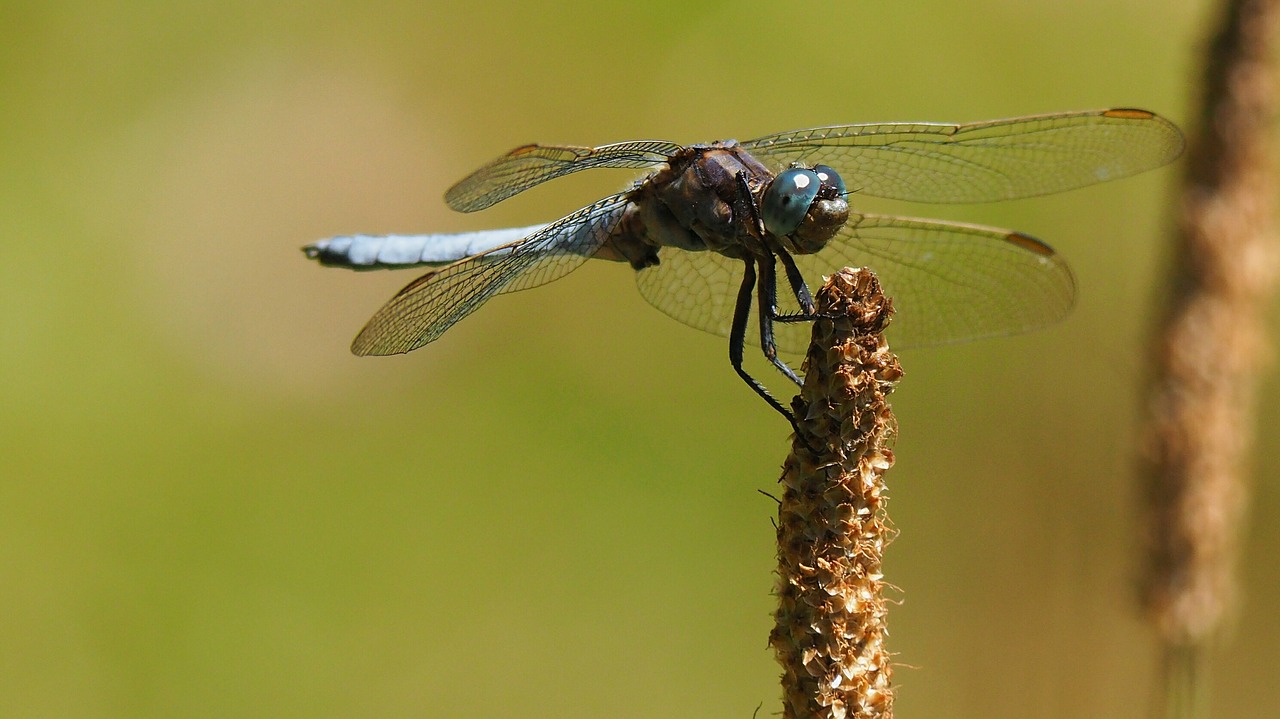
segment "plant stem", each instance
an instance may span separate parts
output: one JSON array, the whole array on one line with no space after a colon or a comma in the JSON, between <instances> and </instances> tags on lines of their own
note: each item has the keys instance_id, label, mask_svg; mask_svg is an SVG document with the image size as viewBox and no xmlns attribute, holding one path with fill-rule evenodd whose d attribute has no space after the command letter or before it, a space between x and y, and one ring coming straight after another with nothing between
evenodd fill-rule
<instances>
[{"instance_id":1,"label":"plant stem","mask_svg":"<svg viewBox=\"0 0 1280 719\"><path fill-rule=\"evenodd\" d=\"M1236 602L1238 545L1248 495L1247 460L1253 445L1258 377L1270 354L1263 326L1267 301L1276 284L1278 252L1273 214L1277 190L1273 162L1278 79L1273 54L1280 8L1278 0L1227 0L1222 7L1222 20L1207 48L1197 129L1190 139L1186 168L1178 203L1178 226L1169 294L1154 344L1153 379L1148 392L1142 463L1145 500L1145 562L1141 581L1142 605L1162 645L1166 706L1154 714L1172 717L1201 716L1207 711L1203 651L1224 626Z\"/></svg>"}]
</instances>

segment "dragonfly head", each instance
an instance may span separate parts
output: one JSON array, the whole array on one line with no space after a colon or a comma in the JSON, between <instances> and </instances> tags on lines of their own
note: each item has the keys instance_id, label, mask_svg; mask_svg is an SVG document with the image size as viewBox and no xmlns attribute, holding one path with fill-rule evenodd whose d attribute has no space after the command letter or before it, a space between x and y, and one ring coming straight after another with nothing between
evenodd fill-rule
<instances>
[{"instance_id":1,"label":"dragonfly head","mask_svg":"<svg viewBox=\"0 0 1280 719\"><path fill-rule=\"evenodd\" d=\"M847 220L849 211L844 182L835 170L825 165L818 165L812 168L793 167L779 173L763 192L761 203L761 214L766 230L784 242L788 250L802 254L817 252L831 239Z\"/></svg>"}]
</instances>

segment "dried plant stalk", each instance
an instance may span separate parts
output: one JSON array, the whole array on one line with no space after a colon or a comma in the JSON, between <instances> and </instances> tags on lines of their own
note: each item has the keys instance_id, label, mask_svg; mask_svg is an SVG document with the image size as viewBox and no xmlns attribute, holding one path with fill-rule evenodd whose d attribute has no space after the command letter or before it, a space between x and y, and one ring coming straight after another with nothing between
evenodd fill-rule
<instances>
[{"instance_id":1,"label":"dried plant stalk","mask_svg":"<svg viewBox=\"0 0 1280 719\"><path fill-rule=\"evenodd\" d=\"M1224 5L1224 22L1208 48L1198 132L1191 139L1186 172L1179 200L1179 224L1170 298L1155 344L1154 375L1149 392L1143 463L1146 504L1146 558L1141 600L1168 651L1166 668L1193 666L1196 661L1176 655L1201 645L1221 628L1236 596L1237 543L1246 497L1245 462L1253 443L1255 400L1259 372L1269 358L1263 323L1266 303L1276 280L1277 252L1272 208L1277 189L1273 172L1277 77L1272 56L1280 3L1275 0L1231 0Z\"/></svg>"},{"instance_id":2,"label":"dried plant stalk","mask_svg":"<svg viewBox=\"0 0 1280 719\"><path fill-rule=\"evenodd\" d=\"M897 358L889 350L882 334L892 313L892 302L882 294L877 277L867 269L845 269L830 278L815 298L822 318L814 323L813 338L805 364L805 384L792 406L797 418L797 429L781 480L784 490L778 517L779 607L770 641L783 668L784 718L793 719L892 718L891 657L885 647L886 630L881 557L890 535L885 509L884 473L894 462L889 445L897 429L887 398L902 373Z\"/></svg>"}]
</instances>

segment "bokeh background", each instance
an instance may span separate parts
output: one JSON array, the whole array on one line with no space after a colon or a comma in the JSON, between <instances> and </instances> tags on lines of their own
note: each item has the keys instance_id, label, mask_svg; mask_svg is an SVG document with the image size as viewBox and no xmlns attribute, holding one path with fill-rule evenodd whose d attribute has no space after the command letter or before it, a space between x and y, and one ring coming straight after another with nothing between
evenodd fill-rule
<instances>
[{"instance_id":1,"label":"bokeh background","mask_svg":"<svg viewBox=\"0 0 1280 719\"><path fill-rule=\"evenodd\" d=\"M550 287L497 299L434 346L403 358L355 359L346 346L368 316L413 274L330 271L303 260L300 245L331 234L462 230L545 222L624 185L629 173L588 173L544 186L476 216L449 213L440 196L461 175L513 146L534 141L591 144L642 137L703 141L829 123L889 120L969 120L1114 105L1149 107L1185 123L1211 9L1208 0L779 3L231 2L74 2L0 3L0 399L0 715L7 717L744 717L778 710L777 667L766 645L773 605L772 500L789 429L728 368L724 340L678 325L644 304L623 265L588 266ZM907 376L894 399L901 426L890 508L901 535L888 551L887 578L902 590L890 620L901 717L1139 717L1156 691L1155 651L1134 607L1134 426L1177 169L1047 198L984 206L910 207L909 212L1018 228L1049 240L1073 262L1081 301L1066 323L1033 335L902 354ZM1215 655L1213 699L1221 717L1275 717L1280 710L1280 524L1280 386L1265 384L1252 521L1244 531L1245 597L1234 632Z\"/></svg>"}]
</instances>

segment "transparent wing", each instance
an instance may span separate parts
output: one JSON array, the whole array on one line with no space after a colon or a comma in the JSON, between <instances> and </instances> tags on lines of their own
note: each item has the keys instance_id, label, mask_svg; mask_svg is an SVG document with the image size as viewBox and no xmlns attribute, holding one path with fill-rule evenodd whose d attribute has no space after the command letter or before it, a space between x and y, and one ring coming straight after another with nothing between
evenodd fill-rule
<instances>
[{"instance_id":1,"label":"transparent wing","mask_svg":"<svg viewBox=\"0 0 1280 719\"><path fill-rule=\"evenodd\" d=\"M669 156L684 148L676 143L652 140L644 140L611 144L598 147L531 145L520 147L475 171L449 189L445 196L446 203L454 210L468 212L484 209L543 182L582 170L594 168L651 168L665 163Z\"/></svg>"},{"instance_id":2,"label":"transparent wing","mask_svg":"<svg viewBox=\"0 0 1280 719\"><path fill-rule=\"evenodd\" d=\"M594 254L619 220L627 204L627 193L618 193L572 213L524 239L458 261L423 275L405 287L373 316L352 343L352 353L359 355L384 355L405 353L431 342L494 295L538 286L564 276Z\"/></svg>"},{"instance_id":3,"label":"transparent wing","mask_svg":"<svg viewBox=\"0 0 1280 719\"><path fill-rule=\"evenodd\" d=\"M894 123L833 126L779 133L743 143L749 152L763 161L773 160L779 167L794 162L830 165L840 173L851 191L872 196L932 203L983 202L1049 194L1131 175L1169 163L1181 153L1184 143L1181 132L1170 121L1142 109L1112 109L1041 115L965 124Z\"/></svg>"},{"instance_id":4,"label":"transparent wing","mask_svg":"<svg viewBox=\"0 0 1280 719\"><path fill-rule=\"evenodd\" d=\"M817 254L794 256L810 289L816 291L825 276L844 266L869 267L877 273L897 312L888 334L895 347L936 345L989 336L1014 334L1049 325L1063 318L1074 304L1075 284L1069 267L1050 247L1027 235L991 227L912 218L854 214L839 235ZM690 326L725 336L729 334L735 298L742 275L742 262L711 252L689 252L663 248L658 265L641 270L636 277L642 295L659 310ZM798 355L806 352L810 335L809 323L776 323L774 335L781 351ZM782 313L799 312L780 268L778 294ZM754 302L747 340L758 345Z\"/></svg>"}]
</instances>

